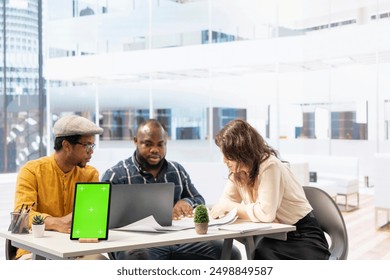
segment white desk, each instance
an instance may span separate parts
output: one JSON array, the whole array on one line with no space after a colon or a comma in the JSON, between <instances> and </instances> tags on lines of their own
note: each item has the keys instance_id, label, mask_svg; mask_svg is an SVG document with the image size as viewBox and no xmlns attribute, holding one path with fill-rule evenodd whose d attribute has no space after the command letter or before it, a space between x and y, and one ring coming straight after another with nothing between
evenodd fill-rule
<instances>
[{"instance_id":1,"label":"white desk","mask_svg":"<svg viewBox=\"0 0 390 280\"><path fill-rule=\"evenodd\" d=\"M52 231L46 231L44 238L35 238L30 234L11 234L11 232L5 231L0 231L0 237L11 240L13 246L27 250L33 253L34 257L38 258L55 259L72 259L78 256L136 249L163 246L184 243L198 242L212 240L224 239L224 245L222 255L222 259L229 259L234 238L245 244L248 259L252 259L254 251L254 236L260 235L285 240L287 232L295 230L295 226L274 223L271 228L252 231L243 233L221 230L219 230L215 227L209 227L208 233L204 235L198 235L194 229L165 233L144 233L136 232L110 231L108 240L95 243L81 243L74 240L70 240L69 235Z\"/></svg>"}]
</instances>

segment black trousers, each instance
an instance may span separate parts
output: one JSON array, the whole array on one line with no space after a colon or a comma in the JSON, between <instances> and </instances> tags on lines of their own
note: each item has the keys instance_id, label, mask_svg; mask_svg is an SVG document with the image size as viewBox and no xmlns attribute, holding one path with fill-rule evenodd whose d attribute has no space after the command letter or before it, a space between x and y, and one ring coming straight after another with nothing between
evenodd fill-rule
<instances>
[{"instance_id":1,"label":"black trousers","mask_svg":"<svg viewBox=\"0 0 390 280\"><path fill-rule=\"evenodd\" d=\"M312 212L311 212L295 224L296 228L296 231L290 232L287 233L287 240L280 240L268 238L267 237L259 239L256 247L254 259L265 260L324 260L329 259L330 253L328 243L325 236Z\"/></svg>"}]
</instances>

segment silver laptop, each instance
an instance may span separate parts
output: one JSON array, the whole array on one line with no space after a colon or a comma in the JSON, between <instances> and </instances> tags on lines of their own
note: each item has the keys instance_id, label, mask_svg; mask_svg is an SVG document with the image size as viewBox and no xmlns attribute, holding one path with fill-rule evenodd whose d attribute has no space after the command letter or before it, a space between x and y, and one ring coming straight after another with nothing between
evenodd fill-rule
<instances>
[{"instance_id":1,"label":"silver laptop","mask_svg":"<svg viewBox=\"0 0 390 280\"><path fill-rule=\"evenodd\" d=\"M174 183L154 183L152 184L112 184L111 189L110 208L109 227L110 229L124 226L152 215L161 226L172 226L172 215L174 200L174 191L175 187Z\"/></svg>"}]
</instances>

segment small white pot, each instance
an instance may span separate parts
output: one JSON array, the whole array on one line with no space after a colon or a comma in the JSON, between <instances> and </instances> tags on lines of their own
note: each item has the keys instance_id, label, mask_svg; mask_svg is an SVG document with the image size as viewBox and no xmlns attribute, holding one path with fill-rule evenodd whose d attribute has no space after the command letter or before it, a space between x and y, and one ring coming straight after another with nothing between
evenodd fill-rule
<instances>
[{"instance_id":1,"label":"small white pot","mask_svg":"<svg viewBox=\"0 0 390 280\"><path fill-rule=\"evenodd\" d=\"M39 225L34 225L33 223L32 228L33 237L39 238L44 236L45 226L45 224Z\"/></svg>"}]
</instances>

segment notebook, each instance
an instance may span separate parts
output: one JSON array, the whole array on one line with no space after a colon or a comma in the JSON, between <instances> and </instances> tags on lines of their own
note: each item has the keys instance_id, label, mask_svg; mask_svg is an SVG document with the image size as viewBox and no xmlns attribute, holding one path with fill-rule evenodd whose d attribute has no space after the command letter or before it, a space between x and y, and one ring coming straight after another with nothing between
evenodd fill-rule
<instances>
[{"instance_id":1,"label":"notebook","mask_svg":"<svg viewBox=\"0 0 390 280\"><path fill-rule=\"evenodd\" d=\"M117 184L112 186L110 208L109 229L118 228L138 221L152 215L157 222L162 226L172 226L172 215L174 199L174 191L175 187L174 183L154 183L152 184Z\"/></svg>"},{"instance_id":2,"label":"notebook","mask_svg":"<svg viewBox=\"0 0 390 280\"><path fill-rule=\"evenodd\" d=\"M70 239L74 240L84 238L86 239L93 238L91 239L108 240L108 232L110 204L111 184L106 182L78 182L75 186L74 203L73 207L72 220Z\"/></svg>"}]
</instances>

